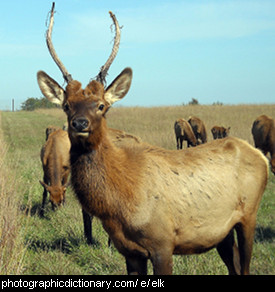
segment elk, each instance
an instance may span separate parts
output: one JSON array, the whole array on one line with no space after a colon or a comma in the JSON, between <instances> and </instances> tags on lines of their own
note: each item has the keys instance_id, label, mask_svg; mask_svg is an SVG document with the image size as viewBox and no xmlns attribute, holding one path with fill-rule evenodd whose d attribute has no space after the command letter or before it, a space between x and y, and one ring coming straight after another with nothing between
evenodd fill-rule
<instances>
[{"instance_id":1,"label":"elk","mask_svg":"<svg viewBox=\"0 0 275 292\"><path fill-rule=\"evenodd\" d=\"M194 146L198 145L197 144L197 140L189 123L184 119L177 119L174 124L174 128L177 144L177 150L182 149L184 139L185 140L187 141L187 147Z\"/></svg>"},{"instance_id":2,"label":"elk","mask_svg":"<svg viewBox=\"0 0 275 292\"><path fill-rule=\"evenodd\" d=\"M68 178L70 171L70 160L69 156L70 146L70 141L67 132L57 128L48 127L46 131L47 139L41 150L41 160L44 174L43 181L39 181L44 188L42 203L40 212L40 216L43 217L44 215L44 211L47 195L48 191L50 195L49 199L52 205L53 210L65 202L65 198L66 186Z\"/></svg>"},{"instance_id":3,"label":"elk","mask_svg":"<svg viewBox=\"0 0 275 292\"><path fill-rule=\"evenodd\" d=\"M71 179L74 190L83 208L90 214L98 217L118 251L125 257L128 274L147 274L147 259L152 261L154 274L172 274L172 255L202 253L216 247L230 274L248 274L249 270L257 212L268 178L268 163L263 154L243 140L232 137L204 144L199 147L189 148L179 154L177 150L167 150L144 143L117 148L108 136L108 130L105 114L113 104L122 99L129 91L132 79L132 70L126 67L105 90L101 82L93 80L83 90L80 82L73 80L69 81L65 89L42 70L37 73L38 84L44 96L54 103L61 104L67 116L69 137L71 142L70 158L71 164ZM234 229L237 233L238 248L234 239Z\"/></svg>"},{"instance_id":4,"label":"elk","mask_svg":"<svg viewBox=\"0 0 275 292\"><path fill-rule=\"evenodd\" d=\"M213 126L211 130L213 137L214 141L216 139L221 139L227 137L228 137L229 133L231 127L226 128L218 126Z\"/></svg>"},{"instance_id":5,"label":"elk","mask_svg":"<svg viewBox=\"0 0 275 292\"><path fill-rule=\"evenodd\" d=\"M271 169L272 171L275 175L275 120L272 118L265 115L260 115L254 122L252 128L252 133L254 141L255 147L263 151L264 155L267 155L268 151L270 153L271 161L270 159Z\"/></svg>"},{"instance_id":6,"label":"elk","mask_svg":"<svg viewBox=\"0 0 275 292\"><path fill-rule=\"evenodd\" d=\"M203 144L207 142L207 134L205 125L203 121L197 117L193 116L191 116L190 118L189 116L188 123L190 124L193 131L198 142L198 143Z\"/></svg>"}]
</instances>

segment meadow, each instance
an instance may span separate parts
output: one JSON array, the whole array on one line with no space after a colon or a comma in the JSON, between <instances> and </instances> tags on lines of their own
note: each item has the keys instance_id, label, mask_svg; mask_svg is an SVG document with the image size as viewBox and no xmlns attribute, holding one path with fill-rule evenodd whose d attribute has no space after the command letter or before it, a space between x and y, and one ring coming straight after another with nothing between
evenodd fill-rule
<instances>
[{"instance_id":1,"label":"meadow","mask_svg":"<svg viewBox=\"0 0 275 292\"><path fill-rule=\"evenodd\" d=\"M0 260L0 274L40 275L73 275L126 274L126 269L124 259L113 246L108 247L108 237L97 218L93 222L93 236L96 243L92 246L87 245L83 234L82 215L80 206L69 186L65 206L53 212L49 203L45 212L45 219L38 216L42 198L43 190L39 182L43 175L40 159L40 150L45 140L45 128L50 125L62 126L67 119L61 109L42 110L31 112L0 112ZM202 105L190 106L156 107L149 108L137 107L114 107L107 115L109 127L120 129L140 137L143 141L169 149L176 149L176 141L173 128L174 123L177 118L187 118L191 115L198 116L205 122L208 136L208 142L212 141L210 130L212 126L217 125L231 127L230 135L244 139L253 145L251 130L252 123L258 115L265 114L275 117L275 105L202 106ZM269 181L259 209L251 267L251 274L275 274L275 176L270 172ZM174 274L216 274L227 274L227 270L215 249L204 254L188 256L174 256ZM150 266L149 273L153 272Z\"/></svg>"}]
</instances>

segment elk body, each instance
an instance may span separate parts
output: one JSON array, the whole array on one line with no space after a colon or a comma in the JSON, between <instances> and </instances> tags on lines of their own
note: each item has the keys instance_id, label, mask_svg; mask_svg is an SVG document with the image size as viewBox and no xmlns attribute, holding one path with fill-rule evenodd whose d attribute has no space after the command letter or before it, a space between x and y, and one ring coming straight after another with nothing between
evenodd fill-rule
<instances>
[{"instance_id":1,"label":"elk body","mask_svg":"<svg viewBox=\"0 0 275 292\"><path fill-rule=\"evenodd\" d=\"M231 274L239 273L248 275L253 242L257 211L268 179L268 167L266 159L262 153L244 141L231 137L188 149L181 153L143 144L120 148L116 147L108 137L105 115L111 105L125 96L129 89L132 77L132 69L126 68L105 91L101 83L92 80L84 90L78 81L74 80L68 83L65 90L44 72L38 72L38 82L43 94L51 101L62 105L68 119L68 128L71 145L70 156L72 185L79 200L85 211L100 218L104 228L118 250L126 259L128 274L147 274L147 259L152 261L154 274L172 274L172 254L186 254L201 253L216 247ZM233 229L237 231L238 249L234 241Z\"/></svg>"},{"instance_id":2,"label":"elk body","mask_svg":"<svg viewBox=\"0 0 275 292\"><path fill-rule=\"evenodd\" d=\"M42 216L44 216L44 210L47 196L47 192L49 192L49 198L52 205L52 209L64 203L65 199L66 186L70 172L70 160L69 156L70 146L70 141L67 132L60 129L56 129L50 128L52 132L49 134L47 133L51 132L46 130L46 134L48 134L47 140L41 150L41 158L43 169L44 174L43 181L39 181L44 188L42 204L40 214Z\"/></svg>"},{"instance_id":3,"label":"elk body","mask_svg":"<svg viewBox=\"0 0 275 292\"><path fill-rule=\"evenodd\" d=\"M205 125L202 120L197 117L193 116L192 116L188 119L188 123L190 124L193 131L198 142L199 144L199 140L201 144L203 144L207 142L207 134Z\"/></svg>"},{"instance_id":4,"label":"elk body","mask_svg":"<svg viewBox=\"0 0 275 292\"><path fill-rule=\"evenodd\" d=\"M226 128L218 126L213 126L211 130L213 137L214 141L216 139L221 139L227 137L228 137L230 129L230 127Z\"/></svg>"},{"instance_id":5,"label":"elk body","mask_svg":"<svg viewBox=\"0 0 275 292\"><path fill-rule=\"evenodd\" d=\"M263 151L264 155L267 155L268 151L270 153L271 159L270 163L272 172L275 174L275 120L265 115L260 115L254 122L252 128L252 133L255 145L255 147Z\"/></svg>"},{"instance_id":6,"label":"elk body","mask_svg":"<svg viewBox=\"0 0 275 292\"><path fill-rule=\"evenodd\" d=\"M104 76L107 71L102 69L110 67L109 59L117 53L117 37L110 57L99 73L97 80L91 81L84 90L80 83L72 78L53 50L51 42L51 34L53 23L54 7L53 3L47 36L47 42L50 52L61 71L67 83L65 90L43 71L37 72L38 83L42 92L50 101L60 104L67 115L69 136L71 143L70 157L71 167L71 181L76 194L84 210L90 214L98 217L118 251L125 256L128 274L147 274L147 259L152 261L154 274L172 274L172 254L200 253L216 247L230 274L248 274L258 207L268 179L268 165L266 159L262 153L244 141L236 138L228 138L219 140L180 152L167 150L142 143L132 143L119 148L109 138L105 115L111 105L125 96L129 90L132 78L132 69L126 68L105 91L103 84ZM114 16L110 13L116 27L117 36L120 28ZM233 230L237 230L238 248L234 242Z\"/></svg>"},{"instance_id":7,"label":"elk body","mask_svg":"<svg viewBox=\"0 0 275 292\"><path fill-rule=\"evenodd\" d=\"M174 128L177 144L177 149L182 149L184 139L185 140L187 141L187 147L194 146L198 145L197 144L197 140L189 123L184 119L177 119L174 124Z\"/></svg>"}]
</instances>

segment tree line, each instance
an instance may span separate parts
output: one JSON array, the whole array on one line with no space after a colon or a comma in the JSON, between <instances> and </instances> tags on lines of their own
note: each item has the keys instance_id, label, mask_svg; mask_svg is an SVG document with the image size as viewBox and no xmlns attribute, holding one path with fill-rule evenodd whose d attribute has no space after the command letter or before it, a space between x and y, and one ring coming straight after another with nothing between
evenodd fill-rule
<instances>
[{"instance_id":1,"label":"tree line","mask_svg":"<svg viewBox=\"0 0 275 292\"><path fill-rule=\"evenodd\" d=\"M44 97L39 98L35 98L31 97L32 98L29 98L21 104L21 108L22 110L31 111L35 110L39 108L57 108L61 106L54 104L49 101ZM189 101L187 105L200 105L198 99L192 98L191 101ZM221 102L214 102L213 105L223 105L223 103ZM185 105L184 103L181 105Z\"/></svg>"},{"instance_id":2,"label":"tree line","mask_svg":"<svg viewBox=\"0 0 275 292\"><path fill-rule=\"evenodd\" d=\"M32 98L29 98L21 104L21 108L22 110L31 111L35 110L39 108L56 108L61 106L54 104L49 101L44 97L40 98L36 98L30 97Z\"/></svg>"}]
</instances>

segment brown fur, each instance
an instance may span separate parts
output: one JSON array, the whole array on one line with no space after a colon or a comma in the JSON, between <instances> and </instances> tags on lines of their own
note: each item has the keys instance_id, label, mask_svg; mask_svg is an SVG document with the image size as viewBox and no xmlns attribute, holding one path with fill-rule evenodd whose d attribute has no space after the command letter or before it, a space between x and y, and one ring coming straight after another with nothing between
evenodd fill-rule
<instances>
[{"instance_id":1,"label":"brown fur","mask_svg":"<svg viewBox=\"0 0 275 292\"><path fill-rule=\"evenodd\" d=\"M179 119L175 121L174 126L175 133L177 144L177 149L182 149L182 145L184 140L188 141L187 142L187 147L194 146L198 145L197 144L197 140L189 123L184 119Z\"/></svg>"},{"instance_id":2,"label":"brown fur","mask_svg":"<svg viewBox=\"0 0 275 292\"><path fill-rule=\"evenodd\" d=\"M265 115L260 115L254 122L252 128L252 134L254 139L255 147L260 149L260 151L261 149L266 156L269 151L271 158L270 162L272 171L275 175L275 120Z\"/></svg>"},{"instance_id":3,"label":"brown fur","mask_svg":"<svg viewBox=\"0 0 275 292\"><path fill-rule=\"evenodd\" d=\"M48 191L50 196L50 200L53 210L56 206L60 206L65 200L66 185L70 171L69 155L70 145L70 141L67 132L60 129L55 128L55 130L49 134L48 138L41 150L41 159L44 173L43 182L39 181L44 188L43 197L40 215L43 216L47 194Z\"/></svg>"},{"instance_id":4,"label":"brown fur","mask_svg":"<svg viewBox=\"0 0 275 292\"><path fill-rule=\"evenodd\" d=\"M132 135L120 130L109 128L107 134L109 138L116 146L120 148L129 147L134 144L141 144L142 142L140 138L136 136ZM83 216L84 233L88 244L93 244L92 231L92 216L91 216L84 210L82 210ZM109 237L108 245L110 246L111 241Z\"/></svg>"},{"instance_id":5,"label":"brown fur","mask_svg":"<svg viewBox=\"0 0 275 292\"><path fill-rule=\"evenodd\" d=\"M190 124L193 131L198 142L198 144L200 139L201 144L203 144L207 142L207 134L205 125L203 121L197 117L193 116L192 116L188 119L188 123Z\"/></svg>"},{"instance_id":6,"label":"brown fur","mask_svg":"<svg viewBox=\"0 0 275 292\"><path fill-rule=\"evenodd\" d=\"M154 274L172 274L172 254L185 254L200 253L216 247L231 274L237 273L248 274L253 242L257 211L268 179L268 164L262 153L244 141L231 137L188 149L180 153L163 149L143 143L121 148L117 148L107 135L108 129L106 123L105 114L111 104L124 97L130 86L132 75L130 69L125 69L105 91L96 89L103 86L96 84L92 95L87 98L84 91L74 91L69 83L65 92L43 72L38 72L38 82L44 95L57 103L51 92L59 92L55 97L61 103L68 116L69 132L72 145L71 150L72 184L79 200L87 212L100 218L104 227L116 247L126 258L127 270L129 274L140 274L147 273L147 259L152 261ZM234 228L238 233L238 249L235 243L233 233Z\"/></svg>"},{"instance_id":7,"label":"brown fur","mask_svg":"<svg viewBox=\"0 0 275 292\"><path fill-rule=\"evenodd\" d=\"M125 132L117 129L109 128L108 129L108 136L117 147L125 147L126 145L129 146L133 144L141 144L142 142L141 138L131 134Z\"/></svg>"},{"instance_id":8,"label":"brown fur","mask_svg":"<svg viewBox=\"0 0 275 292\"><path fill-rule=\"evenodd\" d=\"M213 126L215 127L212 127L211 131L213 136L213 139L221 139L227 137L228 137L230 129L230 127L226 128L217 126Z\"/></svg>"}]
</instances>

